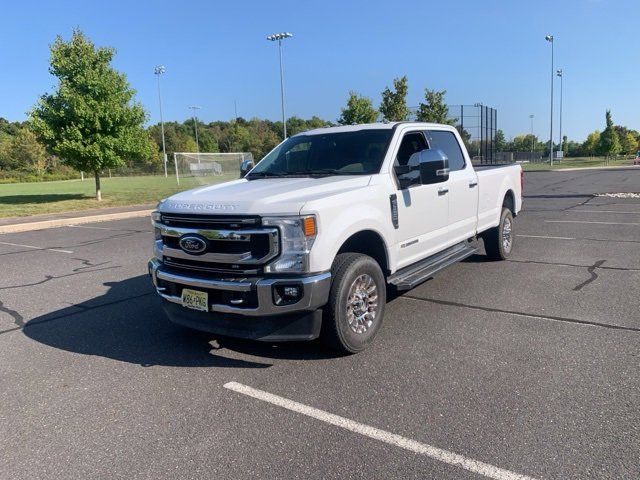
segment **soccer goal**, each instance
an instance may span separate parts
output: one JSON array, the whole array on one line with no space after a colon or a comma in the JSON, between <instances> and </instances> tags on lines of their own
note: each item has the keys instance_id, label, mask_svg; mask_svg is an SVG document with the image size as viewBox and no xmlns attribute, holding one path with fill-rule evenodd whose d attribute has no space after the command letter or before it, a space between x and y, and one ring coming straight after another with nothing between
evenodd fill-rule
<instances>
[{"instance_id":1,"label":"soccer goal","mask_svg":"<svg viewBox=\"0 0 640 480\"><path fill-rule=\"evenodd\" d=\"M234 179L240 178L240 167L243 161L248 160L253 161L253 156L250 152L227 153L205 153L175 152L173 155L176 174L176 179L179 185L181 178L191 178L192 183L201 184L226 181Z\"/></svg>"}]
</instances>

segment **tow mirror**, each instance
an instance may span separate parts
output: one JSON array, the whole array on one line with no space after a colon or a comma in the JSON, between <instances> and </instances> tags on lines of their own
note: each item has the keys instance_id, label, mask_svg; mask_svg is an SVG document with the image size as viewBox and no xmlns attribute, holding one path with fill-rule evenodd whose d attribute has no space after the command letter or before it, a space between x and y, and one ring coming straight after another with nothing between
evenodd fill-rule
<instances>
[{"instance_id":1,"label":"tow mirror","mask_svg":"<svg viewBox=\"0 0 640 480\"><path fill-rule=\"evenodd\" d=\"M254 162L251 160L243 160L240 167L241 173L241 178L245 176L250 170L254 168Z\"/></svg>"},{"instance_id":2,"label":"tow mirror","mask_svg":"<svg viewBox=\"0 0 640 480\"><path fill-rule=\"evenodd\" d=\"M431 149L427 150L423 150L416 155L420 174L420 180L422 184L430 184L441 183L447 181L449 177L449 171L448 158L441 150L435 149ZM409 164L411 164L411 160L410 158Z\"/></svg>"}]
</instances>

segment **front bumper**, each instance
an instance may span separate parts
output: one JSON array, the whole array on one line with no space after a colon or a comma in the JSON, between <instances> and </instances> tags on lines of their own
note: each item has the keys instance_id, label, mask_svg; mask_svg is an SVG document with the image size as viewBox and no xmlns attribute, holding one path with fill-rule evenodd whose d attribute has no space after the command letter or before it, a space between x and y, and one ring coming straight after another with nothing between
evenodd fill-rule
<instances>
[{"instance_id":1,"label":"front bumper","mask_svg":"<svg viewBox=\"0 0 640 480\"><path fill-rule=\"evenodd\" d=\"M270 278L214 279L200 275L192 275L168 269L157 258L152 258L148 264L149 273L157 292L165 301L164 307L171 321L193 328L229 336L269 341L298 340L310 340L318 337L320 333L321 313L318 309L327 303L331 284L331 274L327 272L309 276ZM200 312L183 307L180 293L183 287L205 290L210 292L209 312ZM275 305L273 290L276 285L298 285L302 291L300 298L296 303L288 305Z\"/></svg>"}]
</instances>

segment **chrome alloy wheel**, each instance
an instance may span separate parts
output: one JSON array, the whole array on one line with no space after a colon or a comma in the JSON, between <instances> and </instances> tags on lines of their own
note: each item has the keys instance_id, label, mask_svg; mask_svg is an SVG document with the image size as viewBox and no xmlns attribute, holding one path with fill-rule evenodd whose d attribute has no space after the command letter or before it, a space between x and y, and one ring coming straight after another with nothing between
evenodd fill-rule
<instances>
[{"instance_id":1,"label":"chrome alloy wheel","mask_svg":"<svg viewBox=\"0 0 640 480\"><path fill-rule=\"evenodd\" d=\"M502 238L503 248L507 253L511 251L512 245L512 224L511 219L508 217L503 220L502 234Z\"/></svg>"},{"instance_id":2,"label":"chrome alloy wheel","mask_svg":"<svg viewBox=\"0 0 640 480\"><path fill-rule=\"evenodd\" d=\"M355 333L360 334L365 333L373 324L376 318L378 311L378 293L376 284L373 278L367 274L362 274L357 277L352 284L349 290L349 295L347 301L347 317L350 327Z\"/></svg>"}]
</instances>

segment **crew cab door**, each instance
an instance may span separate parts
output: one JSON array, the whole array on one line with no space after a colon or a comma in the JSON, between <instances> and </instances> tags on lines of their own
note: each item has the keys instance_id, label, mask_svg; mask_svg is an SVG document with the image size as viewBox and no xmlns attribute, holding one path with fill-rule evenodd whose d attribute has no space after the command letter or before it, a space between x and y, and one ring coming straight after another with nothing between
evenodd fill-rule
<instances>
[{"instance_id":1,"label":"crew cab door","mask_svg":"<svg viewBox=\"0 0 640 480\"><path fill-rule=\"evenodd\" d=\"M448 240L448 220L449 198L448 185L447 181L435 184L423 185L418 181L404 188L398 182L398 190L396 194L398 211L398 225L395 245L398 268L402 268L445 248ZM425 131L419 130L411 130L403 133L394 153L395 165L406 165L412 155L430 147L426 140ZM411 172L410 176L415 177L415 172Z\"/></svg>"},{"instance_id":2,"label":"crew cab door","mask_svg":"<svg viewBox=\"0 0 640 480\"><path fill-rule=\"evenodd\" d=\"M458 135L450 130L442 130L432 129L427 132L430 148L442 150L448 158L450 171L448 185L449 190L448 229L447 245L453 245L476 235L479 196L478 179L464 148L460 143Z\"/></svg>"}]
</instances>

